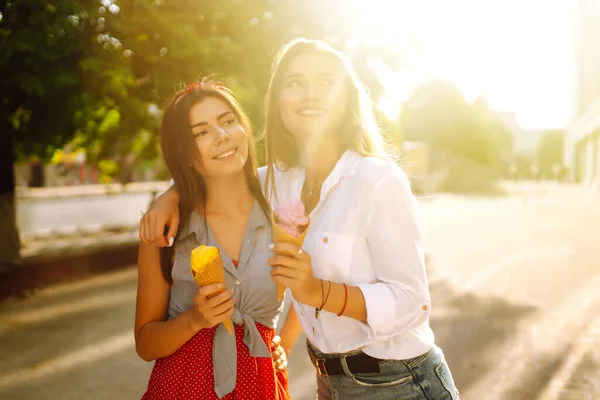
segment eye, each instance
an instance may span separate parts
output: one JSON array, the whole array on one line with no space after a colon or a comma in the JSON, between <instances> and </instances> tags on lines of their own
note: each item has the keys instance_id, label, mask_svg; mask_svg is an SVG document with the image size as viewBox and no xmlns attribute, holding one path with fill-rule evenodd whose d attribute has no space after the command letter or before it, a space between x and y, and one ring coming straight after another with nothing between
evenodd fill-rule
<instances>
[{"instance_id":1,"label":"eye","mask_svg":"<svg viewBox=\"0 0 600 400\"><path fill-rule=\"evenodd\" d=\"M209 132L206 130L202 130L204 131L197 132L193 134L193 137L196 139L203 136L207 134Z\"/></svg>"},{"instance_id":2,"label":"eye","mask_svg":"<svg viewBox=\"0 0 600 400\"><path fill-rule=\"evenodd\" d=\"M236 122L236 119L232 117L233 118L227 119L227 120L223 122L223 126L225 126L233 124Z\"/></svg>"},{"instance_id":3,"label":"eye","mask_svg":"<svg viewBox=\"0 0 600 400\"><path fill-rule=\"evenodd\" d=\"M322 83L326 86L334 86L335 84L335 80L331 78L325 78L327 79L323 79Z\"/></svg>"},{"instance_id":4,"label":"eye","mask_svg":"<svg viewBox=\"0 0 600 400\"><path fill-rule=\"evenodd\" d=\"M293 80L288 81L286 85L288 87L296 87L301 86L301 84L300 80L296 79L291 79Z\"/></svg>"}]
</instances>

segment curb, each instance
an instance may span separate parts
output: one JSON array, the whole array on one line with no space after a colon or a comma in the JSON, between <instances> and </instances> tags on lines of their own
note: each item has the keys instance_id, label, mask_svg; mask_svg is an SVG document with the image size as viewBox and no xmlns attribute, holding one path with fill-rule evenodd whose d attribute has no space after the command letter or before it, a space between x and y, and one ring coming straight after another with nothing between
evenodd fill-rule
<instances>
[{"instance_id":1,"label":"curb","mask_svg":"<svg viewBox=\"0 0 600 400\"><path fill-rule=\"evenodd\" d=\"M99 196L107 196L121 194L154 193L152 192L161 193L169 188L169 181L154 181L150 182L133 182L125 184L116 183L83 185L63 186L35 188L21 187L17 187L15 193L17 200L36 199L60 198Z\"/></svg>"},{"instance_id":2,"label":"curb","mask_svg":"<svg viewBox=\"0 0 600 400\"><path fill-rule=\"evenodd\" d=\"M89 247L53 252L46 254L32 256L10 264L0 264L0 300L13 296L25 296L28 291L60 283L70 282L101 273L116 270L137 264L138 242L129 240L116 244L108 245L101 247Z\"/></svg>"}]
</instances>

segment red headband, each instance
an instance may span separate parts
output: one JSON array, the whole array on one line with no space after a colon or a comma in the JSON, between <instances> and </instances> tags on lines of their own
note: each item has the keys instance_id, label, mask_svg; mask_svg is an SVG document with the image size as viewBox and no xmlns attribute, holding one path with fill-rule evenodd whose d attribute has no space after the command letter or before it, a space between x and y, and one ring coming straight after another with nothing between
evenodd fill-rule
<instances>
[{"instance_id":1,"label":"red headband","mask_svg":"<svg viewBox=\"0 0 600 400\"><path fill-rule=\"evenodd\" d=\"M198 81L191 84L186 87L179 95L174 104L175 105L186 95L199 90L205 90L210 89L221 90L225 89L225 85L219 82L210 82Z\"/></svg>"},{"instance_id":2,"label":"red headband","mask_svg":"<svg viewBox=\"0 0 600 400\"><path fill-rule=\"evenodd\" d=\"M212 89L222 89L225 87L222 83L218 82L202 82L198 81L186 87L183 92L187 94L191 93L192 91L196 91L200 89L203 90L211 88Z\"/></svg>"}]
</instances>

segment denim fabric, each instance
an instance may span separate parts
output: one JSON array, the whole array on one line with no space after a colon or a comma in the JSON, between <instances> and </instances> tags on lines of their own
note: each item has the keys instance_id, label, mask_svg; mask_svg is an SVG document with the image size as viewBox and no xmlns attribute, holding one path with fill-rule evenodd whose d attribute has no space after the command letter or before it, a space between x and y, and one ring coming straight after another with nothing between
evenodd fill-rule
<instances>
[{"instance_id":1,"label":"denim fabric","mask_svg":"<svg viewBox=\"0 0 600 400\"><path fill-rule=\"evenodd\" d=\"M343 357L358 353L356 352L348 353L340 357L345 371L345 375L320 376L317 372L317 400L355 399L368 400L458 400L459 398L452 376L441 349L435 345L431 351L421 356L408 360L385 360L380 363L380 373L350 373ZM315 351L318 357L327 359L337 357L337 355L329 355Z\"/></svg>"}]
</instances>

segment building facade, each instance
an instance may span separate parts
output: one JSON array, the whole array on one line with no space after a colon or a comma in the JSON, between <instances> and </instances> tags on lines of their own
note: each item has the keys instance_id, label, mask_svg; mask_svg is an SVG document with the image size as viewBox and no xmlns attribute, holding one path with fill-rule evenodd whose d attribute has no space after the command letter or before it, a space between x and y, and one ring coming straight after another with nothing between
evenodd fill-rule
<instances>
[{"instance_id":1,"label":"building facade","mask_svg":"<svg viewBox=\"0 0 600 400\"><path fill-rule=\"evenodd\" d=\"M576 79L577 87L577 115L569 125L566 132L564 161L573 180L588 184L600 190L600 21L600 0L579 0L576 18L576 53L577 75Z\"/></svg>"}]
</instances>

